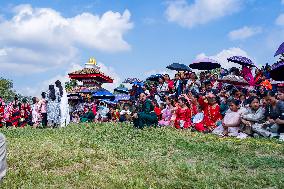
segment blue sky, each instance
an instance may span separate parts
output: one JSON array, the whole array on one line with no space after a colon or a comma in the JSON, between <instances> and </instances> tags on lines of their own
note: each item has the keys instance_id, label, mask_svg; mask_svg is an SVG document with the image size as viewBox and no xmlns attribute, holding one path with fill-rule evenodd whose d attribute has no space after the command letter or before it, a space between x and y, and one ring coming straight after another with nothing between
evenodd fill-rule
<instances>
[{"instance_id":1,"label":"blue sky","mask_svg":"<svg viewBox=\"0 0 284 189\"><path fill-rule=\"evenodd\" d=\"M107 74L111 75L116 80L115 84L106 88L112 88L119 84L125 77L138 77L143 79L149 74L157 72L167 72L165 67L173 62L188 64L197 58L206 56L216 59L225 67L234 66L227 63L226 58L232 55L240 55L247 56L254 60L257 65L268 63L272 64L276 59L272 56L284 39L284 3L279 0L268 1L264 0L171 0L167 1L157 0L147 0L143 1L135 0L80 0L57 0L39 1L1 0L0 5L0 75L13 80L18 91L28 95L36 95L55 79L66 80L66 73L71 70L78 69L87 61L89 57L94 56Z\"/></svg>"}]
</instances>

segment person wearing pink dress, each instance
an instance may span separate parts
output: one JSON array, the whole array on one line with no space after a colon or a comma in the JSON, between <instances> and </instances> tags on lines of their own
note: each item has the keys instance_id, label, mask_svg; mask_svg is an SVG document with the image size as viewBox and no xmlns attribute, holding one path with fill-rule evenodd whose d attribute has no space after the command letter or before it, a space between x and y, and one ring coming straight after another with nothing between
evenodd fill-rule
<instances>
[{"instance_id":1,"label":"person wearing pink dress","mask_svg":"<svg viewBox=\"0 0 284 189\"><path fill-rule=\"evenodd\" d=\"M167 103L165 108L162 111L162 118L159 122L159 125L162 126L169 126L171 125L171 121L172 115L173 107L170 100L167 100L166 103Z\"/></svg>"},{"instance_id":2,"label":"person wearing pink dress","mask_svg":"<svg viewBox=\"0 0 284 189\"><path fill-rule=\"evenodd\" d=\"M47 127L47 106L46 93L44 92L42 92L41 97L42 95L42 99L39 102L39 108L41 115L42 121L42 125L43 127Z\"/></svg>"},{"instance_id":3,"label":"person wearing pink dress","mask_svg":"<svg viewBox=\"0 0 284 189\"><path fill-rule=\"evenodd\" d=\"M254 79L254 78L252 74L251 69L249 67L243 66L241 73L244 78L250 85L250 86L254 86L254 82L255 84Z\"/></svg>"}]
</instances>

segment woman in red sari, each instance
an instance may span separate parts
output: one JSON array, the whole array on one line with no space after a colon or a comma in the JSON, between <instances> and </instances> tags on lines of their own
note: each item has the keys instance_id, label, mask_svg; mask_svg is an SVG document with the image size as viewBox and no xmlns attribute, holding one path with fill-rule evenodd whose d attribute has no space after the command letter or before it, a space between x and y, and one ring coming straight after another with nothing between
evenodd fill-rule
<instances>
[{"instance_id":1,"label":"woman in red sari","mask_svg":"<svg viewBox=\"0 0 284 189\"><path fill-rule=\"evenodd\" d=\"M189 128L192 124L191 119L192 115L192 111L188 108L187 104L187 100L183 97L180 97L178 103L179 103L179 107L177 109L175 113L176 116L174 126L175 124L175 128L180 129L185 129Z\"/></svg>"},{"instance_id":2,"label":"woman in red sari","mask_svg":"<svg viewBox=\"0 0 284 189\"><path fill-rule=\"evenodd\" d=\"M22 123L21 124L20 127L23 127L27 125L31 118L31 107L29 103L28 103L26 98L25 97L22 101L21 110L21 120L24 120L20 122Z\"/></svg>"},{"instance_id":3,"label":"woman in red sari","mask_svg":"<svg viewBox=\"0 0 284 189\"><path fill-rule=\"evenodd\" d=\"M1 97L0 98L0 128L2 128L4 124L4 117L5 105Z\"/></svg>"},{"instance_id":4,"label":"woman in red sari","mask_svg":"<svg viewBox=\"0 0 284 189\"><path fill-rule=\"evenodd\" d=\"M202 108L203 106L204 114L204 121L203 119L204 128L210 131L214 130L216 128L219 121L222 120L222 116L220 112L220 107L217 102L216 100L216 96L212 93L208 95L206 99L201 102Z\"/></svg>"}]
</instances>

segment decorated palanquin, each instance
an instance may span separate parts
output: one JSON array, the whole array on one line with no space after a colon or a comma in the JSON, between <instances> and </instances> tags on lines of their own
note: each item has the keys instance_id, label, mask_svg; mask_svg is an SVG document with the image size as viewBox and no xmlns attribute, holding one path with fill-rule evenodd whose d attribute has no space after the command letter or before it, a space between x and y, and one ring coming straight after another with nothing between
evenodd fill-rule
<instances>
[{"instance_id":1,"label":"decorated palanquin","mask_svg":"<svg viewBox=\"0 0 284 189\"><path fill-rule=\"evenodd\" d=\"M101 73L100 68L97 64L95 58L90 58L88 62L86 63L85 64L85 68L72 72L68 74L71 81L74 80L78 81L78 82L82 84L78 85L73 86L75 87L70 88L67 90L68 94L76 94L80 93L82 97L89 95L97 90L102 88L102 84L107 83L113 83L113 79L102 72Z\"/></svg>"}]
</instances>

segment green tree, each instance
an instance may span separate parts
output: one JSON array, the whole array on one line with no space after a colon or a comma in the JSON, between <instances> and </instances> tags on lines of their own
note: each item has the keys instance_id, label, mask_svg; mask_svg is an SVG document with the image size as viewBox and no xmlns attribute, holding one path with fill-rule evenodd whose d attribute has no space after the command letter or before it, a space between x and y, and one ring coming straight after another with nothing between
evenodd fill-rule
<instances>
[{"instance_id":1,"label":"green tree","mask_svg":"<svg viewBox=\"0 0 284 189\"><path fill-rule=\"evenodd\" d=\"M71 79L71 80L65 83L65 88L67 92L73 91L72 90L73 88L77 86L78 86L78 84L76 80Z\"/></svg>"},{"instance_id":2,"label":"green tree","mask_svg":"<svg viewBox=\"0 0 284 189\"><path fill-rule=\"evenodd\" d=\"M0 77L0 96L5 100L3 101L9 102L7 101L12 101L16 94L15 90L13 88L13 81Z\"/></svg>"}]
</instances>

